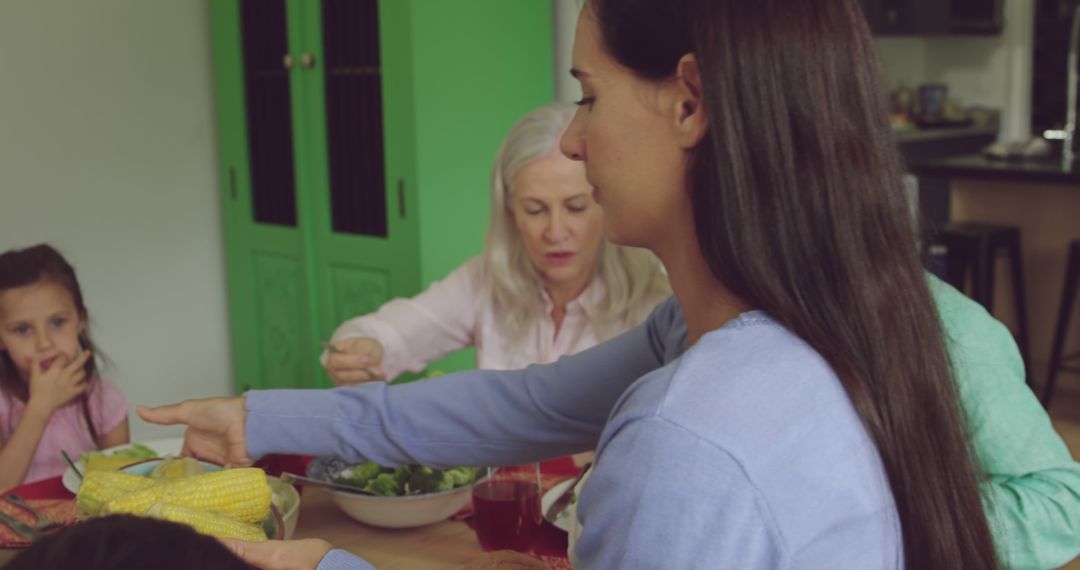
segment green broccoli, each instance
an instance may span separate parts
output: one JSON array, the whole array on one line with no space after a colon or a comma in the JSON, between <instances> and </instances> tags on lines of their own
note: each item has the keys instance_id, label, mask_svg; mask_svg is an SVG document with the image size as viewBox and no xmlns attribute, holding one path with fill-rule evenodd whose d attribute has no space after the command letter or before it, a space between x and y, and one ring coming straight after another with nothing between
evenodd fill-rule
<instances>
[{"instance_id":1,"label":"green broccoli","mask_svg":"<svg viewBox=\"0 0 1080 570\"><path fill-rule=\"evenodd\" d=\"M477 478L479 469L470 467L457 467L446 470L445 474L451 478L453 483L453 487L461 486L471 484Z\"/></svg>"},{"instance_id":2,"label":"green broccoli","mask_svg":"<svg viewBox=\"0 0 1080 570\"><path fill-rule=\"evenodd\" d=\"M336 482L359 486L363 486L376 477L381 473L382 467L370 461L368 462L351 466L344 469L334 478Z\"/></svg>"},{"instance_id":3,"label":"green broccoli","mask_svg":"<svg viewBox=\"0 0 1080 570\"><path fill-rule=\"evenodd\" d=\"M408 494L421 494L435 492L445 489L439 489L441 483L443 479L443 472L426 466L417 466L413 471L407 483L406 489Z\"/></svg>"},{"instance_id":4,"label":"green broccoli","mask_svg":"<svg viewBox=\"0 0 1080 570\"><path fill-rule=\"evenodd\" d=\"M332 479L336 482L359 487L365 491L384 496L414 495L446 491L474 482L481 469L469 467L458 467L445 470L441 470L419 465L403 465L396 468L382 467L372 461L361 464L353 465L342 470Z\"/></svg>"},{"instance_id":5,"label":"green broccoli","mask_svg":"<svg viewBox=\"0 0 1080 570\"><path fill-rule=\"evenodd\" d=\"M413 466L407 465L402 465L391 471L392 472L400 488L403 488L411 476Z\"/></svg>"},{"instance_id":6,"label":"green broccoli","mask_svg":"<svg viewBox=\"0 0 1080 570\"><path fill-rule=\"evenodd\" d=\"M455 486L453 477L444 471L441 471L442 476L436 485L435 492L440 492L447 491L451 490Z\"/></svg>"},{"instance_id":7,"label":"green broccoli","mask_svg":"<svg viewBox=\"0 0 1080 570\"><path fill-rule=\"evenodd\" d=\"M366 484L363 488L366 491L378 495L389 497L399 496L399 491L398 482L392 473L381 473Z\"/></svg>"}]
</instances>

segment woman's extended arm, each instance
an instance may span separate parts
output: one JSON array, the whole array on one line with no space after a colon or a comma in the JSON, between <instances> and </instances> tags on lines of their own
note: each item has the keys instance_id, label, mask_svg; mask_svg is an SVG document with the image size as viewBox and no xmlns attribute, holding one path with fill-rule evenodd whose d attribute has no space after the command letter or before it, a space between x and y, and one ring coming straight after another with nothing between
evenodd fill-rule
<instances>
[{"instance_id":1,"label":"woman's extended arm","mask_svg":"<svg viewBox=\"0 0 1080 570\"><path fill-rule=\"evenodd\" d=\"M612 340L549 365L537 365L518 371L468 371L441 377L437 382L422 382L390 387L377 383L326 391L284 390L249 392L246 398L246 433L248 454L254 457L276 452L339 456L351 460L370 459L385 465L419 463L434 466L505 464L554 457L593 448L613 405L625 389L641 375L662 365L685 337L685 328L673 299L660 305L645 323Z\"/></svg>"}]
</instances>

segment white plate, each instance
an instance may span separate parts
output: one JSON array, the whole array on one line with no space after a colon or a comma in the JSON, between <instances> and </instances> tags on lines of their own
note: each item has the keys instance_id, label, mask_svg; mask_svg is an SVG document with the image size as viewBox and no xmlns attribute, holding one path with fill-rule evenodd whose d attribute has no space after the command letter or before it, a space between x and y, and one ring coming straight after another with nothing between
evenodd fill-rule
<instances>
[{"instance_id":1,"label":"white plate","mask_svg":"<svg viewBox=\"0 0 1080 570\"><path fill-rule=\"evenodd\" d=\"M129 448L134 443L139 443L157 452L159 457L163 457L167 455L179 455L183 444L183 437L168 438L143 442L134 442L101 450L107 455L111 455L112 453L121 449ZM69 466L62 475L62 483L65 488L73 493L77 493L82 481ZM81 471L85 471L85 464L81 459L76 461L76 465Z\"/></svg>"},{"instance_id":2,"label":"white plate","mask_svg":"<svg viewBox=\"0 0 1080 570\"><path fill-rule=\"evenodd\" d=\"M541 499L541 513L545 513L548 509L576 480L572 478L556 484L543 495ZM570 503L552 523L557 528L569 532L571 528L572 517L575 516L576 507L576 503Z\"/></svg>"}]
</instances>

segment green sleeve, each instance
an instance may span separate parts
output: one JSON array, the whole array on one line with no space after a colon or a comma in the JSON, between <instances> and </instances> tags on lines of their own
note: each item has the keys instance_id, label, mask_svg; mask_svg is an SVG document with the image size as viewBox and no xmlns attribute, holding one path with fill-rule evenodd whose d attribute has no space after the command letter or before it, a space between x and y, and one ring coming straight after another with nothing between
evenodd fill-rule
<instances>
[{"instance_id":1,"label":"green sleeve","mask_svg":"<svg viewBox=\"0 0 1080 570\"><path fill-rule=\"evenodd\" d=\"M941 318L963 408L968 418L975 452L987 479L982 485L984 503L1003 565L1014 570L1058 568L1080 554L1080 467L1052 426L1049 417L1025 382L1023 363L1011 333L974 301L934 277L929 277L929 285Z\"/></svg>"}]
</instances>

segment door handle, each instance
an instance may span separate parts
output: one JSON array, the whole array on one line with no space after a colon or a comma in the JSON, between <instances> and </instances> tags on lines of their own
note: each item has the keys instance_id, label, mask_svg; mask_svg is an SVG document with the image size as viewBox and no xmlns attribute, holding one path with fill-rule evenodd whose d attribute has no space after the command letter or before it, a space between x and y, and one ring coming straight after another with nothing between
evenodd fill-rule
<instances>
[{"instance_id":1,"label":"door handle","mask_svg":"<svg viewBox=\"0 0 1080 570\"><path fill-rule=\"evenodd\" d=\"M235 202L237 198L237 194L236 175L234 167L229 167L229 186L230 196L231 200Z\"/></svg>"},{"instance_id":2,"label":"door handle","mask_svg":"<svg viewBox=\"0 0 1080 570\"><path fill-rule=\"evenodd\" d=\"M399 178L397 185L398 202L399 218L405 218L406 214L405 197L405 191L404 180Z\"/></svg>"}]
</instances>

